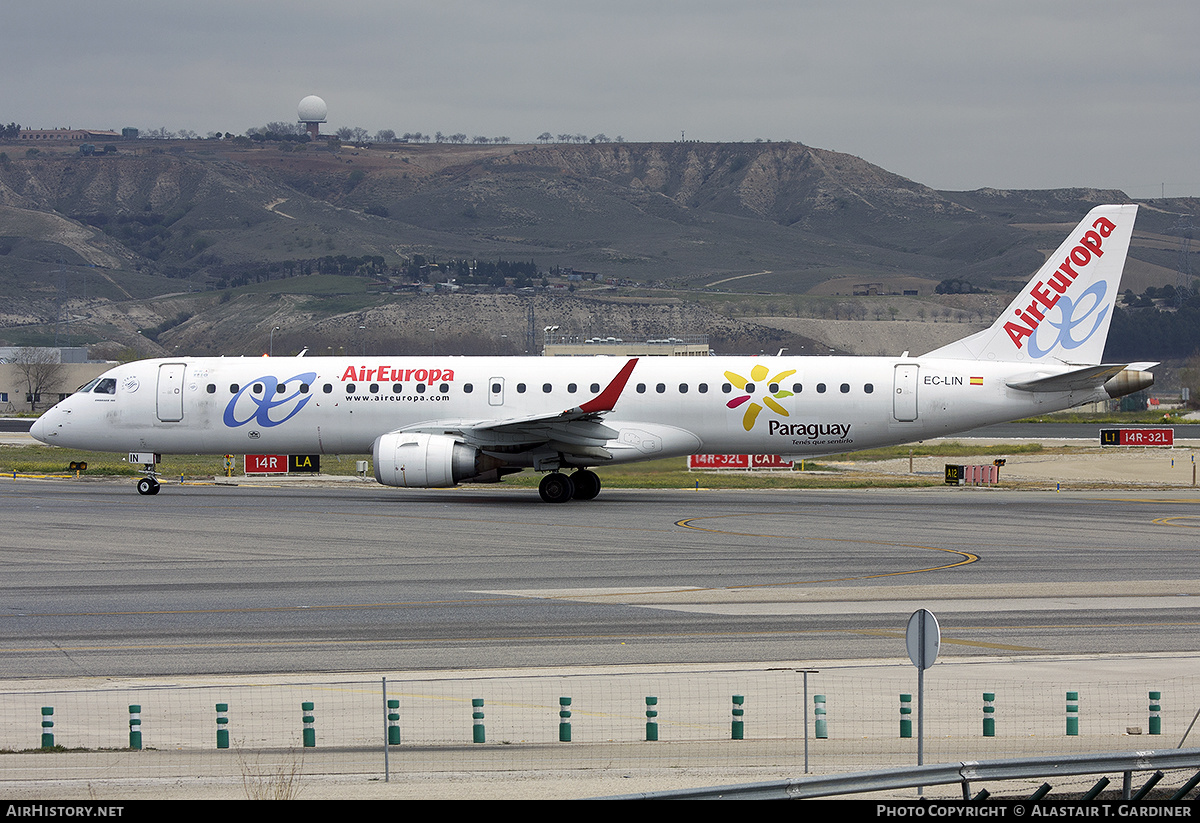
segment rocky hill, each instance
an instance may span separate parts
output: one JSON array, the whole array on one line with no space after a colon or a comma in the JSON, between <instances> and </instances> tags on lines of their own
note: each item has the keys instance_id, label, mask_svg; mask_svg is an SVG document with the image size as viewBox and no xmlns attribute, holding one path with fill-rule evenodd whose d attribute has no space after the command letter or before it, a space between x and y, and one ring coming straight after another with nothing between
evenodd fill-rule
<instances>
[{"instance_id":1,"label":"rocky hill","mask_svg":"<svg viewBox=\"0 0 1200 823\"><path fill-rule=\"evenodd\" d=\"M757 295L834 296L869 282L886 293L908 288L928 297L938 281L953 277L998 291L1024 280L1091 204L1128 201L1120 191L938 192L849 155L791 143L515 145L392 144L364 147L257 143L241 138L230 141L134 141L85 157L72 146L31 151L15 143L0 145L0 336L6 342L109 341L146 350L256 348L277 327L285 345L350 346L391 323L391 342L424 340L432 327L448 342L522 350L533 324L565 317L579 330L602 327L619 335L708 332L725 346L787 346L789 332L769 331L729 309L729 302ZM508 292L442 298L395 292L415 282L449 279L448 269L427 264L455 261L531 261L543 275L564 270L587 273L570 295L545 291L567 281L508 283ZM1173 226L1197 213L1197 201L1172 201L1143 208L1128 276L1137 288L1172 281L1179 252ZM306 342L289 336L301 323L314 332Z\"/></svg>"}]
</instances>

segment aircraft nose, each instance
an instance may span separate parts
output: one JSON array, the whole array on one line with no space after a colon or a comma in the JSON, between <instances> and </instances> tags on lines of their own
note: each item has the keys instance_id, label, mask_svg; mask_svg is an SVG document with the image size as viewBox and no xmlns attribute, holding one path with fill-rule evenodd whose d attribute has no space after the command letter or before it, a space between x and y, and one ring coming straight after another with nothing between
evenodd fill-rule
<instances>
[{"instance_id":1,"label":"aircraft nose","mask_svg":"<svg viewBox=\"0 0 1200 823\"><path fill-rule=\"evenodd\" d=\"M33 438L43 443L50 443L49 438L53 435L55 428L52 422L51 418L55 416L52 411L47 411L33 422L30 429L30 433Z\"/></svg>"}]
</instances>

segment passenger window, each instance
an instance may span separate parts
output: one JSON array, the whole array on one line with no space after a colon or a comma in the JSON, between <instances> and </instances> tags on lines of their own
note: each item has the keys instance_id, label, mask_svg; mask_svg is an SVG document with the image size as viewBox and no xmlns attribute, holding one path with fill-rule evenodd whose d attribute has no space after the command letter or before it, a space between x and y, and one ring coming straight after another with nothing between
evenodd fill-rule
<instances>
[{"instance_id":1,"label":"passenger window","mask_svg":"<svg viewBox=\"0 0 1200 823\"><path fill-rule=\"evenodd\" d=\"M448 393L449 387L447 383L441 383L439 386L439 392L443 394Z\"/></svg>"},{"instance_id":2,"label":"passenger window","mask_svg":"<svg viewBox=\"0 0 1200 823\"><path fill-rule=\"evenodd\" d=\"M850 385L846 383L840 384L840 392L844 394L849 393L850 389Z\"/></svg>"},{"instance_id":3,"label":"passenger window","mask_svg":"<svg viewBox=\"0 0 1200 823\"><path fill-rule=\"evenodd\" d=\"M594 394L600 393L600 386L597 382L590 385L590 391Z\"/></svg>"},{"instance_id":4,"label":"passenger window","mask_svg":"<svg viewBox=\"0 0 1200 823\"><path fill-rule=\"evenodd\" d=\"M394 394L398 394L402 392L402 383L394 383L392 387L392 391Z\"/></svg>"},{"instance_id":5,"label":"passenger window","mask_svg":"<svg viewBox=\"0 0 1200 823\"><path fill-rule=\"evenodd\" d=\"M526 389L526 384L522 383L518 383L516 388L518 393L525 393Z\"/></svg>"},{"instance_id":6,"label":"passenger window","mask_svg":"<svg viewBox=\"0 0 1200 823\"><path fill-rule=\"evenodd\" d=\"M576 393L577 389L577 384L573 383L569 383L567 387L567 391L572 394Z\"/></svg>"},{"instance_id":7,"label":"passenger window","mask_svg":"<svg viewBox=\"0 0 1200 823\"><path fill-rule=\"evenodd\" d=\"M356 385L352 383L346 385L346 392L351 394L355 393L356 389Z\"/></svg>"},{"instance_id":8,"label":"passenger window","mask_svg":"<svg viewBox=\"0 0 1200 823\"><path fill-rule=\"evenodd\" d=\"M216 390L215 384L207 384L206 388L206 392L210 394L215 394Z\"/></svg>"},{"instance_id":9,"label":"passenger window","mask_svg":"<svg viewBox=\"0 0 1200 823\"><path fill-rule=\"evenodd\" d=\"M768 388L768 391L773 394L779 391L779 383L771 383Z\"/></svg>"},{"instance_id":10,"label":"passenger window","mask_svg":"<svg viewBox=\"0 0 1200 823\"><path fill-rule=\"evenodd\" d=\"M372 383L369 387L369 392L372 394L377 394L379 390L378 384Z\"/></svg>"},{"instance_id":11,"label":"passenger window","mask_svg":"<svg viewBox=\"0 0 1200 823\"><path fill-rule=\"evenodd\" d=\"M750 394L754 393L755 389L755 384L751 383L747 383L744 388L744 391Z\"/></svg>"},{"instance_id":12,"label":"passenger window","mask_svg":"<svg viewBox=\"0 0 1200 823\"><path fill-rule=\"evenodd\" d=\"M644 383L640 383L636 385L636 391L640 394L645 393L646 389L646 385Z\"/></svg>"},{"instance_id":13,"label":"passenger window","mask_svg":"<svg viewBox=\"0 0 1200 823\"><path fill-rule=\"evenodd\" d=\"M685 383L680 383L679 386L679 392L682 394L686 394L688 391L688 385Z\"/></svg>"},{"instance_id":14,"label":"passenger window","mask_svg":"<svg viewBox=\"0 0 1200 823\"><path fill-rule=\"evenodd\" d=\"M276 393L281 394L285 393L286 389L286 383L281 383L276 385Z\"/></svg>"},{"instance_id":15,"label":"passenger window","mask_svg":"<svg viewBox=\"0 0 1200 823\"><path fill-rule=\"evenodd\" d=\"M255 383L252 388L252 393L256 394L260 394L264 391L264 387L262 383Z\"/></svg>"},{"instance_id":16,"label":"passenger window","mask_svg":"<svg viewBox=\"0 0 1200 823\"><path fill-rule=\"evenodd\" d=\"M492 383L491 386L491 392L494 394L500 394L502 390L502 385L499 383Z\"/></svg>"},{"instance_id":17,"label":"passenger window","mask_svg":"<svg viewBox=\"0 0 1200 823\"><path fill-rule=\"evenodd\" d=\"M722 386L722 392L727 394L732 391L732 385L729 383L724 383Z\"/></svg>"},{"instance_id":18,"label":"passenger window","mask_svg":"<svg viewBox=\"0 0 1200 823\"><path fill-rule=\"evenodd\" d=\"M239 390L239 384L235 383L230 385L230 394L236 394Z\"/></svg>"},{"instance_id":19,"label":"passenger window","mask_svg":"<svg viewBox=\"0 0 1200 823\"><path fill-rule=\"evenodd\" d=\"M467 383L463 385L463 392L466 394L472 393L473 389L473 385L471 383Z\"/></svg>"},{"instance_id":20,"label":"passenger window","mask_svg":"<svg viewBox=\"0 0 1200 823\"><path fill-rule=\"evenodd\" d=\"M873 384L868 383L864 385L864 391L867 395L873 393Z\"/></svg>"},{"instance_id":21,"label":"passenger window","mask_svg":"<svg viewBox=\"0 0 1200 823\"><path fill-rule=\"evenodd\" d=\"M698 392L704 394L702 393L707 393L708 389L708 383L700 383L698 386Z\"/></svg>"},{"instance_id":22,"label":"passenger window","mask_svg":"<svg viewBox=\"0 0 1200 823\"><path fill-rule=\"evenodd\" d=\"M822 383L818 383L816 389L818 393L825 393L826 389L826 384Z\"/></svg>"},{"instance_id":23,"label":"passenger window","mask_svg":"<svg viewBox=\"0 0 1200 823\"><path fill-rule=\"evenodd\" d=\"M793 394L798 394L802 392L802 384L798 383L794 383L792 386L792 390Z\"/></svg>"},{"instance_id":24,"label":"passenger window","mask_svg":"<svg viewBox=\"0 0 1200 823\"><path fill-rule=\"evenodd\" d=\"M548 383L544 383L542 389L544 393L550 393L552 390L552 386Z\"/></svg>"},{"instance_id":25,"label":"passenger window","mask_svg":"<svg viewBox=\"0 0 1200 823\"><path fill-rule=\"evenodd\" d=\"M300 386L300 394L306 394L309 392L310 388L309 384L303 384L303 382Z\"/></svg>"},{"instance_id":26,"label":"passenger window","mask_svg":"<svg viewBox=\"0 0 1200 823\"><path fill-rule=\"evenodd\" d=\"M661 394L665 392L666 388L665 384L659 382L656 386L656 392Z\"/></svg>"},{"instance_id":27,"label":"passenger window","mask_svg":"<svg viewBox=\"0 0 1200 823\"><path fill-rule=\"evenodd\" d=\"M426 390L426 385L422 383L418 383L415 387L416 392L419 394L424 394Z\"/></svg>"},{"instance_id":28,"label":"passenger window","mask_svg":"<svg viewBox=\"0 0 1200 823\"><path fill-rule=\"evenodd\" d=\"M328 383L323 385L322 389L324 393L329 394L332 392L332 385Z\"/></svg>"}]
</instances>

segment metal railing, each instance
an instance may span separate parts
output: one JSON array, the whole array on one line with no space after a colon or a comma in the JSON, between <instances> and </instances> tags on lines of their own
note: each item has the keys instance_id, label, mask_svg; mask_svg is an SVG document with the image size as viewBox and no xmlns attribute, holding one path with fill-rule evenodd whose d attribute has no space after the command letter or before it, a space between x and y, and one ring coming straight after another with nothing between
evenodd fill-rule
<instances>
[{"instance_id":1,"label":"metal railing","mask_svg":"<svg viewBox=\"0 0 1200 823\"><path fill-rule=\"evenodd\" d=\"M969 797L971 782L999 781L1113 773L1125 775L1123 797L1129 799L1130 776L1135 772L1200 768L1200 748L1177 749L1035 757L1000 760L936 764L834 775L808 777L791 780L616 796L603 799L807 799L930 786L962 784L964 800ZM1200 781L1200 774L1182 788L1174 799L1180 799Z\"/></svg>"}]
</instances>

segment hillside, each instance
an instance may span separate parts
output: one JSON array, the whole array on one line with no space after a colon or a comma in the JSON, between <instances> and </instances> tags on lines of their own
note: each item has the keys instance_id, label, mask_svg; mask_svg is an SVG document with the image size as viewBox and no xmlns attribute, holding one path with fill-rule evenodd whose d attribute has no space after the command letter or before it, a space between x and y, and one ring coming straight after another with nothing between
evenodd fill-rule
<instances>
[{"instance_id":1,"label":"hillside","mask_svg":"<svg viewBox=\"0 0 1200 823\"><path fill-rule=\"evenodd\" d=\"M783 298L794 317L825 310L859 284L875 283L886 293L909 288L928 298L939 281L954 277L1000 292L1025 279L1080 215L1097 202L1128 202L1122 192L1089 191L940 193L852 156L791 143L711 144L482 145L397 144L335 149L237 141L119 142L114 151L84 158L67 146L30 153L12 142L0 147L0 338L9 343L64 341L132 346L144 354L175 349L253 353L273 332L284 347L337 348L378 340L379 345L412 345L434 334L472 350L524 350L532 324L547 323L620 335L710 333L721 348L803 344L792 332L756 324L753 315L780 313L754 304L767 294ZM450 278L449 269L418 265L455 261L531 261L543 276L565 269L588 273L569 293L548 294L540 281L503 293L425 297L395 291ZM1141 213L1125 284L1135 289L1177 281L1180 214L1193 221L1200 204L1191 200L1149 204Z\"/></svg>"}]
</instances>

